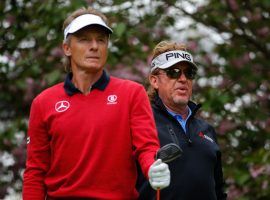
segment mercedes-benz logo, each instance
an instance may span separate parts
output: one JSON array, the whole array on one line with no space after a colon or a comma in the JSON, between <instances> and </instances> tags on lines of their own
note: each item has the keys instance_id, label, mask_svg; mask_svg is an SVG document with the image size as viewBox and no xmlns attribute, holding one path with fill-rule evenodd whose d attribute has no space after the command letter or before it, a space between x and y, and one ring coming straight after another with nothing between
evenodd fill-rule
<instances>
[{"instance_id":1,"label":"mercedes-benz logo","mask_svg":"<svg viewBox=\"0 0 270 200\"><path fill-rule=\"evenodd\" d=\"M68 101L62 100L64 101L58 101L55 105L55 110L58 112L63 112L67 110L70 106L70 103Z\"/></svg>"}]
</instances>

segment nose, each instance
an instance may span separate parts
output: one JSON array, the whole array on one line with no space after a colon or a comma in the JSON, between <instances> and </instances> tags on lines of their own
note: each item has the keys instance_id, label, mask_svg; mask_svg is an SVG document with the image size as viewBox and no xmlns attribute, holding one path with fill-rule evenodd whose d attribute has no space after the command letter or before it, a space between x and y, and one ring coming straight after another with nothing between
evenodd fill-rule
<instances>
[{"instance_id":1,"label":"nose","mask_svg":"<svg viewBox=\"0 0 270 200\"><path fill-rule=\"evenodd\" d=\"M97 40L93 39L94 40L91 40L90 44L90 48L88 49L93 50L97 50L98 48L98 44Z\"/></svg>"},{"instance_id":2,"label":"nose","mask_svg":"<svg viewBox=\"0 0 270 200\"><path fill-rule=\"evenodd\" d=\"M186 81L187 80L187 76L186 78L184 71L183 73L183 70L181 70L181 74L179 78L178 77L177 81Z\"/></svg>"}]
</instances>

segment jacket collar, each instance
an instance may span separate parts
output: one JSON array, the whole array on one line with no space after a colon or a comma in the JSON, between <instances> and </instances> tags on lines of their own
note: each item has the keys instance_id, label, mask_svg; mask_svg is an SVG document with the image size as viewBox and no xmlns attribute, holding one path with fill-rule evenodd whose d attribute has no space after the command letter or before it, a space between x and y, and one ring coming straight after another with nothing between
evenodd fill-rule
<instances>
[{"instance_id":1,"label":"jacket collar","mask_svg":"<svg viewBox=\"0 0 270 200\"><path fill-rule=\"evenodd\" d=\"M195 115L202 105L201 104L197 104L191 101L190 102L189 100L188 105L192 113L190 117L193 117ZM158 95L159 94L156 94L153 101L154 105L158 106L160 109L167 112L166 108L162 101Z\"/></svg>"},{"instance_id":2,"label":"jacket collar","mask_svg":"<svg viewBox=\"0 0 270 200\"><path fill-rule=\"evenodd\" d=\"M75 86L72 82L72 78L73 76L72 72L69 72L66 77L64 84L64 88L66 93L70 96L71 96L77 93L81 93L81 91L77 88ZM93 84L91 90L96 89L101 90L103 91L109 83L110 79L109 75L103 69L103 72L101 76L98 80L98 81Z\"/></svg>"}]
</instances>

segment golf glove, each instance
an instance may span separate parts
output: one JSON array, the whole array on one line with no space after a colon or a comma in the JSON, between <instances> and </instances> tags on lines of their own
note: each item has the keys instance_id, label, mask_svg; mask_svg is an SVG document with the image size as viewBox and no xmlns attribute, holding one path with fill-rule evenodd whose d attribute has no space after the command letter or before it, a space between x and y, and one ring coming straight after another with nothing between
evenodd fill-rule
<instances>
[{"instance_id":1,"label":"golf glove","mask_svg":"<svg viewBox=\"0 0 270 200\"><path fill-rule=\"evenodd\" d=\"M167 164L161 161L161 159L158 159L151 165L148 172L149 180L151 187L156 190L158 189L162 189L168 186L169 186L170 182L170 172Z\"/></svg>"}]
</instances>

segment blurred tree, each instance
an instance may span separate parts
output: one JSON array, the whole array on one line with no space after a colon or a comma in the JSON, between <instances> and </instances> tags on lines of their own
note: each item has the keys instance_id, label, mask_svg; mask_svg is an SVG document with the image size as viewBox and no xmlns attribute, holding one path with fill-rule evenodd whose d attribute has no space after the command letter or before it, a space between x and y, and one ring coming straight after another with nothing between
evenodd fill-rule
<instances>
[{"instance_id":1,"label":"blurred tree","mask_svg":"<svg viewBox=\"0 0 270 200\"><path fill-rule=\"evenodd\" d=\"M0 3L0 53L0 98L0 200L8 195L13 194L20 193L22 186L22 175L25 164L26 136L29 112L31 103L34 97L44 89L56 83L64 80L65 73L62 63L63 53L61 47L63 37L62 24L67 15L80 7L91 5L107 14L112 24L114 31L112 42L111 53L107 67L110 73L119 76L142 82L146 76L147 70L147 62L150 52L149 44L154 44L162 38L166 38L163 31L155 33L152 28L159 17L154 15L154 8L149 17L146 13L147 6L140 2L110 1L90 1L80 0L76 1L62 0L45 0L41 2L37 0L2 0ZM142 13L136 11L140 9Z\"/></svg>"},{"instance_id":2,"label":"blurred tree","mask_svg":"<svg viewBox=\"0 0 270 200\"><path fill-rule=\"evenodd\" d=\"M204 100L204 104L209 120L216 124L218 132L222 135L220 143L223 148L225 165L225 175L227 180L229 195L229 199L241 199L245 200L252 199L261 200L270 198L270 181L269 179L270 171L270 93L269 88L270 68L268 59L270 55L270 2L266 0L264 1L255 1L225 0L219 1L209 0L206 4L199 7L194 11L188 11L185 6L180 2L174 6L181 14L175 17L179 17L183 14L192 18L195 22L190 25L190 29L197 31L201 24L213 30L207 35L200 34L193 37L189 37L189 41L197 41L202 46L196 50L200 57L200 63L203 67L201 72L202 78L198 80L199 84L197 90L200 94L196 97L201 101ZM208 44L212 33L214 36L217 32L220 38L214 45L210 52L203 46Z\"/></svg>"},{"instance_id":3,"label":"blurred tree","mask_svg":"<svg viewBox=\"0 0 270 200\"><path fill-rule=\"evenodd\" d=\"M29 113L29 108L32 100L36 94L46 87L62 79L63 73L63 68L61 63L62 53L60 48L62 37L62 23L67 13L83 5L87 5L85 1L80 0L71 2L58 0L60 1L45 0L41 2L37 0L1 0L0 5L0 90L0 178L0 199L4 199L7 193L13 194L21 191L22 187L21 181L23 169L25 165L25 158L27 121Z\"/></svg>"},{"instance_id":4,"label":"blurred tree","mask_svg":"<svg viewBox=\"0 0 270 200\"><path fill-rule=\"evenodd\" d=\"M67 14L80 7L90 5L106 13L114 30L107 67L108 71L113 75L145 83L152 49L161 40L172 38L178 41L187 43L199 64L199 76L194 88L194 100L203 103L203 109L202 116L216 126L219 134L219 140L223 153L225 176L227 180L229 195L229 199L252 200L256 199L260 200L269 199L270 154L269 83L269 63L267 59L270 53L270 18L269 11L270 4L269 0L254 1L226 0L216 1L212 0L204 1L187 0L145 1L141 0L129 1L102 1L80 0L76 1L64 0L45 0L41 2L37 0L1 0L0 5L0 142L0 199L12 193L20 193L22 176L25 159L25 139L30 105L34 97L45 88L63 80L65 75L61 60L63 55L61 48L61 43L63 38L62 23Z\"/></svg>"}]
</instances>

